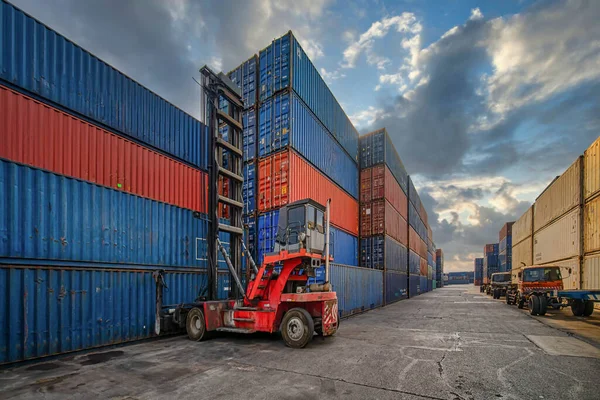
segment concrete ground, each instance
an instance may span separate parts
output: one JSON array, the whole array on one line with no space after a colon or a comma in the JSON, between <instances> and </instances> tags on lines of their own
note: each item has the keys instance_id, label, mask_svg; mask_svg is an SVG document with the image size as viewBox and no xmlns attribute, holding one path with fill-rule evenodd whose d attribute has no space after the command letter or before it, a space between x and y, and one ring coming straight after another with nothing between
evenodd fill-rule
<instances>
[{"instance_id":1,"label":"concrete ground","mask_svg":"<svg viewBox=\"0 0 600 400\"><path fill-rule=\"evenodd\" d=\"M145 342L98 352L68 356L41 363L20 366L0 372L0 398L110 398L133 399L318 399L322 398L373 399L598 399L600 391L600 350L598 316L589 321L570 316L565 312L554 312L548 317L531 317L525 312L479 293L477 288L465 285L447 287L343 321L336 337L315 340L304 350L287 349L278 337L262 335L242 336L230 335L199 343L189 341L185 336Z\"/></svg>"}]
</instances>

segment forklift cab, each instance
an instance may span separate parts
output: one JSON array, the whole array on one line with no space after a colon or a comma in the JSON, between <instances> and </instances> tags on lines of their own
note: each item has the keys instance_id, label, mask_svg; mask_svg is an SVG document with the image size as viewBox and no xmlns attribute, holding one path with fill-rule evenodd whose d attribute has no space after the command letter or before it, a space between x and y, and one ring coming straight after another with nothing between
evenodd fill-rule
<instances>
[{"instance_id":1,"label":"forklift cab","mask_svg":"<svg viewBox=\"0 0 600 400\"><path fill-rule=\"evenodd\" d=\"M275 240L274 253L278 254L282 251L286 251L289 253L294 253L304 249L309 253L316 254L324 254L325 250L325 243L326 227L325 215L326 211L325 207L311 200L302 200L290 204L282 208L279 213L279 218L277 232Z\"/></svg>"}]
</instances>

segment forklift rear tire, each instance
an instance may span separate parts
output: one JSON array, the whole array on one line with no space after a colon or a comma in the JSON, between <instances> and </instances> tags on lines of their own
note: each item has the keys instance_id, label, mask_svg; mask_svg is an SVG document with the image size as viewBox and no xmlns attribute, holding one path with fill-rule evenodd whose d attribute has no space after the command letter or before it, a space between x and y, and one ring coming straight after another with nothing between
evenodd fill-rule
<instances>
[{"instance_id":1,"label":"forklift rear tire","mask_svg":"<svg viewBox=\"0 0 600 400\"><path fill-rule=\"evenodd\" d=\"M586 316L590 316L593 314L594 308L594 302L590 301L585 301L584 304L584 308L583 315Z\"/></svg>"},{"instance_id":2,"label":"forklift rear tire","mask_svg":"<svg viewBox=\"0 0 600 400\"><path fill-rule=\"evenodd\" d=\"M303 348L312 340L314 332L314 322L311 315L304 308L293 308L284 315L281 326L281 333L286 346L294 348Z\"/></svg>"},{"instance_id":3,"label":"forklift rear tire","mask_svg":"<svg viewBox=\"0 0 600 400\"><path fill-rule=\"evenodd\" d=\"M198 308L193 308L187 313L186 324L186 328L187 334L190 340L199 341L204 340L207 336L206 327L204 315L202 310Z\"/></svg>"},{"instance_id":4,"label":"forklift rear tire","mask_svg":"<svg viewBox=\"0 0 600 400\"><path fill-rule=\"evenodd\" d=\"M574 300L571 305L571 309L574 316L581 316L584 314L585 308L583 301L579 300Z\"/></svg>"},{"instance_id":5,"label":"forklift rear tire","mask_svg":"<svg viewBox=\"0 0 600 400\"><path fill-rule=\"evenodd\" d=\"M532 315L538 315L540 312L540 298L536 295L530 295L528 303L529 313Z\"/></svg>"},{"instance_id":6,"label":"forklift rear tire","mask_svg":"<svg viewBox=\"0 0 600 400\"><path fill-rule=\"evenodd\" d=\"M539 315L542 316L546 314L548 308L548 304L547 297L545 296L540 296L538 297L539 301Z\"/></svg>"}]
</instances>

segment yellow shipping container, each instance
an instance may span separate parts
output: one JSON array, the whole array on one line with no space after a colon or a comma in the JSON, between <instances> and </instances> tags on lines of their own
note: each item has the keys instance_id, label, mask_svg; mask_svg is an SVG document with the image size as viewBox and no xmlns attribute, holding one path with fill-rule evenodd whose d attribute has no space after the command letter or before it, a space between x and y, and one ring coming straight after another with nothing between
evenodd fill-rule
<instances>
[{"instance_id":1,"label":"yellow shipping container","mask_svg":"<svg viewBox=\"0 0 600 400\"><path fill-rule=\"evenodd\" d=\"M536 264L544 264L566 259L581 255L581 246L582 232L580 220L581 218L581 208L578 207L542 229L536 232L533 237L534 243L534 257L533 262Z\"/></svg>"},{"instance_id":2,"label":"yellow shipping container","mask_svg":"<svg viewBox=\"0 0 600 400\"><path fill-rule=\"evenodd\" d=\"M600 254L584 256L582 276L582 289L595 290L600 290Z\"/></svg>"},{"instance_id":3,"label":"yellow shipping container","mask_svg":"<svg viewBox=\"0 0 600 400\"><path fill-rule=\"evenodd\" d=\"M533 205L515 222L512 228L512 240L513 246L519 243L528 237L532 235L533 209Z\"/></svg>"},{"instance_id":4,"label":"yellow shipping container","mask_svg":"<svg viewBox=\"0 0 600 400\"><path fill-rule=\"evenodd\" d=\"M532 255L532 238L530 237L516 245L513 245L512 252L512 266L513 270L518 269L522 266L522 261L527 266L532 265L533 258Z\"/></svg>"},{"instance_id":5,"label":"yellow shipping container","mask_svg":"<svg viewBox=\"0 0 600 400\"><path fill-rule=\"evenodd\" d=\"M596 197L585 204L584 210L584 249L585 253L600 251L600 197Z\"/></svg>"},{"instance_id":6,"label":"yellow shipping container","mask_svg":"<svg viewBox=\"0 0 600 400\"><path fill-rule=\"evenodd\" d=\"M584 197L588 199L600 192L600 137L584 152Z\"/></svg>"},{"instance_id":7,"label":"yellow shipping container","mask_svg":"<svg viewBox=\"0 0 600 400\"><path fill-rule=\"evenodd\" d=\"M569 211L581 204L581 177L582 157L579 157L569 168L546 189L538 198L535 203L534 210L534 228L536 232L540 230Z\"/></svg>"}]
</instances>

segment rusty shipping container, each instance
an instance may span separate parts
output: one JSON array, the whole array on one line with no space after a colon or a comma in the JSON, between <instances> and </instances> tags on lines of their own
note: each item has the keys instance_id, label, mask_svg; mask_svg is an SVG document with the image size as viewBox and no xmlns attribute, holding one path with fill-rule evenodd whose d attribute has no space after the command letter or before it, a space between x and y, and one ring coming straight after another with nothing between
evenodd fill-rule
<instances>
[{"instance_id":1,"label":"rusty shipping container","mask_svg":"<svg viewBox=\"0 0 600 400\"><path fill-rule=\"evenodd\" d=\"M353 198L292 150L286 150L263 159L259 163L259 184L258 201L259 211L263 212L279 208L289 203L304 199L312 199L325 206L328 199L332 199L331 208L331 220L333 224L353 235L358 236L358 220L359 210L358 201Z\"/></svg>"},{"instance_id":2,"label":"rusty shipping container","mask_svg":"<svg viewBox=\"0 0 600 400\"><path fill-rule=\"evenodd\" d=\"M514 246L529 237L533 234L533 210L534 206L532 206L513 224L513 236L512 241Z\"/></svg>"},{"instance_id":3,"label":"rusty shipping container","mask_svg":"<svg viewBox=\"0 0 600 400\"><path fill-rule=\"evenodd\" d=\"M600 136L584 153L584 195L585 199L590 199L600 193Z\"/></svg>"},{"instance_id":4,"label":"rusty shipping container","mask_svg":"<svg viewBox=\"0 0 600 400\"><path fill-rule=\"evenodd\" d=\"M408 245L409 243L409 248L419 255L420 251L420 240L421 240L417 233L411 225L409 228L408 236L409 234L409 240Z\"/></svg>"},{"instance_id":5,"label":"rusty shipping container","mask_svg":"<svg viewBox=\"0 0 600 400\"><path fill-rule=\"evenodd\" d=\"M386 164L379 164L372 167L363 169L360 174L361 180L360 195L361 203L365 203L373 200L384 199L388 200L392 206L396 209L405 220L407 219L407 197L389 169Z\"/></svg>"},{"instance_id":6,"label":"rusty shipping container","mask_svg":"<svg viewBox=\"0 0 600 400\"><path fill-rule=\"evenodd\" d=\"M585 204L584 211L584 249L585 253L600 252L600 196L590 200Z\"/></svg>"},{"instance_id":7,"label":"rusty shipping container","mask_svg":"<svg viewBox=\"0 0 600 400\"><path fill-rule=\"evenodd\" d=\"M533 217L534 231L539 231L546 226L581 204L581 181L582 157L579 157L563 174L552 182L540 196L536 199L533 212L534 218Z\"/></svg>"},{"instance_id":8,"label":"rusty shipping container","mask_svg":"<svg viewBox=\"0 0 600 400\"><path fill-rule=\"evenodd\" d=\"M390 236L399 242L406 245L408 240L407 222L393 206L386 199L376 200L361 206L360 237L367 237L375 235L385 234Z\"/></svg>"}]
</instances>

